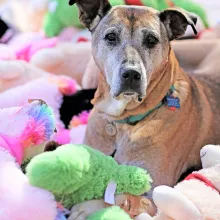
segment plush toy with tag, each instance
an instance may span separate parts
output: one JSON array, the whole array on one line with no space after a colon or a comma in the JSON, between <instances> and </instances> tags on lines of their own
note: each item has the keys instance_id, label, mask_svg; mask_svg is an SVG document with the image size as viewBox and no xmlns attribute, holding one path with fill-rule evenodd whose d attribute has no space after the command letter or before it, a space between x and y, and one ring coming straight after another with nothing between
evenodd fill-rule
<instances>
[{"instance_id":1,"label":"plush toy with tag","mask_svg":"<svg viewBox=\"0 0 220 220\"><path fill-rule=\"evenodd\" d=\"M136 220L201 220L216 220L220 219L220 176L220 146L208 145L202 149L200 153L203 167L203 169L197 172L194 172L176 186L175 185L174 189L166 186L160 186L154 189L153 196L154 201L157 206L159 210L157 216L153 218L146 214L141 214Z\"/></svg>"},{"instance_id":2,"label":"plush toy with tag","mask_svg":"<svg viewBox=\"0 0 220 220\"><path fill-rule=\"evenodd\" d=\"M90 204L90 200L95 199L102 199L105 194L106 208L108 203L124 204L122 207L130 214L135 216L149 209L149 203L145 202L145 198L138 196L150 190L152 181L148 173L144 169L132 166L120 165L111 157L107 156L102 153L84 145L64 145L51 152L46 152L33 158L26 168L30 184L47 190L51 192L55 195L57 201L62 203L68 209L75 205L72 212L74 214L74 210L77 210L81 202L85 205ZM97 200L97 206L94 210L91 206L87 206L89 210L88 215L102 208L105 203L104 200ZM115 198L115 194L119 196ZM125 200L130 202L125 203Z\"/></svg>"},{"instance_id":3,"label":"plush toy with tag","mask_svg":"<svg viewBox=\"0 0 220 220\"><path fill-rule=\"evenodd\" d=\"M44 31L46 35L46 36L51 37L59 35L62 30L66 27L70 27L70 26L82 28L82 26L78 18L78 11L76 6L72 7L68 6L68 1L60 0L49 0L48 3L48 12L45 17L44 20Z\"/></svg>"}]
</instances>

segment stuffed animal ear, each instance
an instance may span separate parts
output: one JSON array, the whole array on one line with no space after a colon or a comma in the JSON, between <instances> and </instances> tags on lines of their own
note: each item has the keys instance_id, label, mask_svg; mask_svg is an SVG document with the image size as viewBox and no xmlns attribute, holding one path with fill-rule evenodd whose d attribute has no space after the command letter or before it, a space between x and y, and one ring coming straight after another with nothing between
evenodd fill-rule
<instances>
[{"instance_id":1,"label":"stuffed animal ear","mask_svg":"<svg viewBox=\"0 0 220 220\"><path fill-rule=\"evenodd\" d=\"M182 9L175 8L171 8L165 10L159 14L160 19L166 27L168 34L169 40L172 40L180 37L183 35L184 35L188 25L190 25L192 28L195 34L197 34L197 30L196 30L195 26L197 22L197 17L190 13Z\"/></svg>"},{"instance_id":2,"label":"stuffed animal ear","mask_svg":"<svg viewBox=\"0 0 220 220\"><path fill-rule=\"evenodd\" d=\"M68 4L72 5L76 3L79 9L79 17L82 24L91 31L93 31L97 25L98 25L101 20L107 13L111 8L111 6L108 0L70 0Z\"/></svg>"},{"instance_id":3,"label":"stuffed animal ear","mask_svg":"<svg viewBox=\"0 0 220 220\"><path fill-rule=\"evenodd\" d=\"M200 212L195 205L191 201L178 191L176 189L166 186L160 186L155 188L153 194L153 198L154 202L160 211L165 214L169 217L176 220L190 220L203 219L200 217L202 217Z\"/></svg>"},{"instance_id":4,"label":"stuffed animal ear","mask_svg":"<svg viewBox=\"0 0 220 220\"><path fill-rule=\"evenodd\" d=\"M206 145L205 148L204 146L200 152L200 155L202 163L203 168L207 168L212 167L218 164L220 164L220 146L218 145Z\"/></svg>"}]
</instances>

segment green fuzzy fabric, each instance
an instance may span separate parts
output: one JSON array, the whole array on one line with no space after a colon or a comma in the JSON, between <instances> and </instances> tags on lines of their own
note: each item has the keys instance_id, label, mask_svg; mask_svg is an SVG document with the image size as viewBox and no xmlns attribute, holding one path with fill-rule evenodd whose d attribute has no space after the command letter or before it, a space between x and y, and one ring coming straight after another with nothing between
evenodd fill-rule
<instances>
[{"instance_id":1,"label":"green fuzzy fabric","mask_svg":"<svg viewBox=\"0 0 220 220\"><path fill-rule=\"evenodd\" d=\"M44 19L44 26L43 28L45 33L47 37L53 37L59 35L62 30L67 27L72 27L83 28L78 17L79 16L79 12L77 7L75 3L73 6L70 6L66 0L49 0L49 6L51 3L56 5L56 6L53 10L48 12ZM124 0L110 0L110 2L112 6L123 5L125 4Z\"/></svg>"},{"instance_id":2,"label":"green fuzzy fabric","mask_svg":"<svg viewBox=\"0 0 220 220\"><path fill-rule=\"evenodd\" d=\"M76 5L70 6L66 0L50 0L48 4L53 4L57 6L53 8L53 10L48 12L44 19L44 31L47 37L53 37L59 35L62 30L66 27L76 27L81 28L83 27L80 22L78 16L78 9Z\"/></svg>"},{"instance_id":3,"label":"green fuzzy fabric","mask_svg":"<svg viewBox=\"0 0 220 220\"><path fill-rule=\"evenodd\" d=\"M104 197L104 193L108 184L111 180L117 183L117 194L128 193L134 195L140 195L150 190L152 181L150 176L144 169L133 166L119 165L117 163L113 158L84 145L65 145L52 152L46 152L35 157L31 160L26 169L30 184L47 190L53 193L58 201L60 201L66 208L70 208L74 205L82 202L94 199L99 199Z\"/></svg>"},{"instance_id":4,"label":"green fuzzy fabric","mask_svg":"<svg viewBox=\"0 0 220 220\"><path fill-rule=\"evenodd\" d=\"M109 208L103 209L101 210L88 217L87 220L132 220L128 214L124 212L125 211L119 208L121 207L114 206Z\"/></svg>"},{"instance_id":5,"label":"green fuzzy fabric","mask_svg":"<svg viewBox=\"0 0 220 220\"><path fill-rule=\"evenodd\" d=\"M125 0L109 0L109 1L112 6L125 5Z\"/></svg>"}]
</instances>

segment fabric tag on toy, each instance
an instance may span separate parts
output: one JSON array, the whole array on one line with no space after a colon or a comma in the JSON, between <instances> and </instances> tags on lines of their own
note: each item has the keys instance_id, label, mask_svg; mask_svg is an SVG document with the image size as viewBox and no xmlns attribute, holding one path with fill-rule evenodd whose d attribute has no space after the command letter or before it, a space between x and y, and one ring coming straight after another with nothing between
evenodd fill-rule
<instances>
[{"instance_id":1,"label":"fabric tag on toy","mask_svg":"<svg viewBox=\"0 0 220 220\"><path fill-rule=\"evenodd\" d=\"M117 185L114 181L110 181L106 189L105 194L104 201L109 204L114 205L115 203L115 194L117 186Z\"/></svg>"},{"instance_id":2,"label":"fabric tag on toy","mask_svg":"<svg viewBox=\"0 0 220 220\"><path fill-rule=\"evenodd\" d=\"M167 96L166 99L166 105L171 108L173 107L179 109L180 107L180 102L179 98L170 96Z\"/></svg>"}]
</instances>

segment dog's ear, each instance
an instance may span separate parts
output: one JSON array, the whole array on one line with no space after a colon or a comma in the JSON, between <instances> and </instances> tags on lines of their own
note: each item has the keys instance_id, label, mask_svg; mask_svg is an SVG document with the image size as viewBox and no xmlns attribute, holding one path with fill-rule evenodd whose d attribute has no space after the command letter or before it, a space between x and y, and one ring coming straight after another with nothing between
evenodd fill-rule
<instances>
[{"instance_id":1,"label":"dog's ear","mask_svg":"<svg viewBox=\"0 0 220 220\"><path fill-rule=\"evenodd\" d=\"M111 8L111 6L108 0L69 0L69 4L72 5L76 3L79 9L79 17L82 24L91 31L93 31L97 25L98 25L101 20L107 13Z\"/></svg>"},{"instance_id":2,"label":"dog's ear","mask_svg":"<svg viewBox=\"0 0 220 220\"><path fill-rule=\"evenodd\" d=\"M192 28L195 34L197 34L197 30L196 30L195 26L197 22L197 17L194 15L182 9L176 8L171 8L163 11L159 14L161 22L164 24L167 30L169 39L172 40L180 37L183 35L184 35L188 25L190 25Z\"/></svg>"}]
</instances>

